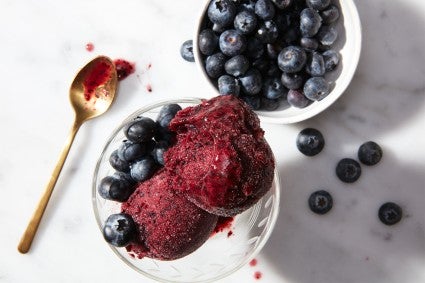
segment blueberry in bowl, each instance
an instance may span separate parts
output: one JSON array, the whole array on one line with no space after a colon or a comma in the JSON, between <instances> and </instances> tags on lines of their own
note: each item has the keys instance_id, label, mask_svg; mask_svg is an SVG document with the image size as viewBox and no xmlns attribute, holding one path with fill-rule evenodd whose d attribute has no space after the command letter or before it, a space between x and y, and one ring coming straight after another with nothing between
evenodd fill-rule
<instances>
[{"instance_id":1,"label":"blueberry in bowl","mask_svg":"<svg viewBox=\"0 0 425 283\"><path fill-rule=\"evenodd\" d=\"M262 121L282 124L299 122L312 117L326 109L342 95L350 83L358 64L361 46L361 27L357 10L353 1L331 0L308 0L302 1L280 0L246 0L242 1L222 0L207 0L201 11L193 39L193 51L196 65L212 90L208 97L219 95L235 95L252 105ZM280 78L283 90L270 96L270 82Z\"/></svg>"}]
</instances>

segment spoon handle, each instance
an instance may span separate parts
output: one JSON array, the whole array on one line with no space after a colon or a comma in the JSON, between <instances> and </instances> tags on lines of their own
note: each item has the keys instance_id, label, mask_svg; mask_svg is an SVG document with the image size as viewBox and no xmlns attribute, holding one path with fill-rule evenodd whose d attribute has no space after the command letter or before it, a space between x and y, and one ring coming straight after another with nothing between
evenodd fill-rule
<instances>
[{"instance_id":1,"label":"spoon handle","mask_svg":"<svg viewBox=\"0 0 425 283\"><path fill-rule=\"evenodd\" d=\"M21 239L18 246L18 251L23 254L28 252L32 243L34 237L39 225L47 205L56 183L65 161L69 152L74 139L77 132L82 123L80 120L76 119L71 130L67 139L64 147L61 153L58 161L53 171L49 182L46 187L44 192L33 214Z\"/></svg>"}]
</instances>

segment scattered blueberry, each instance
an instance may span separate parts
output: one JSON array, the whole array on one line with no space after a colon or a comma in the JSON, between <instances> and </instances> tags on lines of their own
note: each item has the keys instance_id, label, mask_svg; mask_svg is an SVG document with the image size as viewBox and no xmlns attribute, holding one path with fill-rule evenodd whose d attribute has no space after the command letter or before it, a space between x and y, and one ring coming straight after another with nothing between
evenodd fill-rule
<instances>
[{"instance_id":1,"label":"scattered blueberry","mask_svg":"<svg viewBox=\"0 0 425 283\"><path fill-rule=\"evenodd\" d=\"M156 172L157 166L154 159L150 156L146 156L132 164L130 172L131 176L135 181L140 182L144 181L148 179Z\"/></svg>"},{"instance_id":2,"label":"scattered blueberry","mask_svg":"<svg viewBox=\"0 0 425 283\"><path fill-rule=\"evenodd\" d=\"M402 216L402 208L398 205L395 203L391 202L387 202L382 205L379 209L378 214L380 221L386 225L393 225L397 223L401 220Z\"/></svg>"},{"instance_id":3,"label":"scattered blueberry","mask_svg":"<svg viewBox=\"0 0 425 283\"><path fill-rule=\"evenodd\" d=\"M223 74L224 70L224 65L226 61L226 57L223 53L219 52L207 57L205 65L205 70L209 77L213 78L217 78Z\"/></svg>"},{"instance_id":4,"label":"scattered blueberry","mask_svg":"<svg viewBox=\"0 0 425 283\"><path fill-rule=\"evenodd\" d=\"M230 0L212 0L209 6L207 11L209 19L214 23L223 27L228 25L232 23L237 11L235 6L233 2Z\"/></svg>"},{"instance_id":5,"label":"scattered blueberry","mask_svg":"<svg viewBox=\"0 0 425 283\"><path fill-rule=\"evenodd\" d=\"M278 57L278 65L281 70L286 73L294 73L300 71L304 66L306 62L307 58L307 56L305 52L301 47L295 46L288 46L282 50Z\"/></svg>"},{"instance_id":6,"label":"scattered blueberry","mask_svg":"<svg viewBox=\"0 0 425 283\"><path fill-rule=\"evenodd\" d=\"M287 97L287 102L292 106L296 108L304 108L308 106L311 102L310 100L305 97L301 90L294 89L290 89L288 92Z\"/></svg>"},{"instance_id":7,"label":"scattered blueberry","mask_svg":"<svg viewBox=\"0 0 425 283\"><path fill-rule=\"evenodd\" d=\"M312 76L314 77L317 76L323 76L325 73L325 65L323 56L320 53L316 52L312 52L308 57L306 65L306 72Z\"/></svg>"},{"instance_id":8,"label":"scattered blueberry","mask_svg":"<svg viewBox=\"0 0 425 283\"><path fill-rule=\"evenodd\" d=\"M269 20L260 24L256 34L256 36L261 42L266 44L275 42L278 37L279 33L279 32L276 25L273 21Z\"/></svg>"},{"instance_id":9,"label":"scattered blueberry","mask_svg":"<svg viewBox=\"0 0 425 283\"><path fill-rule=\"evenodd\" d=\"M324 147L325 143L324 137L323 136L319 130L312 128L307 128L305 129L304 129L299 133L297 137L296 142L297 147L300 152L307 156L314 156L321 152Z\"/></svg>"},{"instance_id":10,"label":"scattered blueberry","mask_svg":"<svg viewBox=\"0 0 425 283\"><path fill-rule=\"evenodd\" d=\"M300 15L300 28L301 34L305 37L312 37L317 34L320 28L322 23L322 19L317 11L311 8L307 8L303 10L302 11Z\"/></svg>"},{"instance_id":11,"label":"scattered blueberry","mask_svg":"<svg viewBox=\"0 0 425 283\"><path fill-rule=\"evenodd\" d=\"M363 143L359 148L358 153L358 157L360 161L364 164L369 166L377 164L381 159L383 154L381 147L376 143L372 141L370 141Z\"/></svg>"},{"instance_id":12,"label":"scattered blueberry","mask_svg":"<svg viewBox=\"0 0 425 283\"><path fill-rule=\"evenodd\" d=\"M120 159L129 162L133 161L141 157L146 154L146 149L144 144L140 143L134 143L130 141L124 141L120 146L118 149L117 154Z\"/></svg>"},{"instance_id":13,"label":"scattered blueberry","mask_svg":"<svg viewBox=\"0 0 425 283\"><path fill-rule=\"evenodd\" d=\"M239 32L233 29L229 30L227 30L222 33L219 38L219 46L222 53L228 56L234 56L240 54L245 50L247 45L246 40L246 38Z\"/></svg>"},{"instance_id":14,"label":"scattered blueberry","mask_svg":"<svg viewBox=\"0 0 425 283\"><path fill-rule=\"evenodd\" d=\"M328 26L322 25L317 35L317 37L320 43L325 46L331 46L336 40L338 36L338 33L336 29L332 26Z\"/></svg>"},{"instance_id":15,"label":"scattered blueberry","mask_svg":"<svg viewBox=\"0 0 425 283\"><path fill-rule=\"evenodd\" d=\"M234 26L236 30L243 34L249 34L255 31L257 26L257 18L255 14L249 11L243 10L237 14L234 20Z\"/></svg>"},{"instance_id":16,"label":"scattered blueberry","mask_svg":"<svg viewBox=\"0 0 425 283\"><path fill-rule=\"evenodd\" d=\"M322 10L329 6L331 1L329 0L306 0L306 2L308 6L317 10Z\"/></svg>"},{"instance_id":17,"label":"scattered blueberry","mask_svg":"<svg viewBox=\"0 0 425 283\"><path fill-rule=\"evenodd\" d=\"M336 170L336 174L340 180L346 183L352 183L356 181L357 181L361 174L361 169L360 165L356 160L349 158L345 158L341 160L337 163Z\"/></svg>"},{"instance_id":18,"label":"scattered blueberry","mask_svg":"<svg viewBox=\"0 0 425 283\"><path fill-rule=\"evenodd\" d=\"M184 59L189 62L193 62L195 61L194 57L193 48L193 41L191 40L186 40L182 45L180 49L180 53L183 59Z\"/></svg>"},{"instance_id":19,"label":"scattered blueberry","mask_svg":"<svg viewBox=\"0 0 425 283\"><path fill-rule=\"evenodd\" d=\"M161 108L159 113L156 119L157 123L162 127L168 127L171 121L177 113L178 111L182 110L181 106L177 104L169 104L165 105Z\"/></svg>"},{"instance_id":20,"label":"scattered blueberry","mask_svg":"<svg viewBox=\"0 0 425 283\"><path fill-rule=\"evenodd\" d=\"M224 68L227 74L237 77L238 77L244 74L248 70L250 63L248 59L243 55L237 55L231 58L225 63Z\"/></svg>"},{"instance_id":21,"label":"scattered blueberry","mask_svg":"<svg viewBox=\"0 0 425 283\"><path fill-rule=\"evenodd\" d=\"M120 202L126 201L130 195L134 192L135 187L133 181L131 181L127 178L123 178L118 175L114 176L107 176L102 179L98 187L98 192L101 197L108 200L112 200ZM126 173L121 173L124 174Z\"/></svg>"},{"instance_id":22,"label":"scattered blueberry","mask_svg":"<svg viewBox=\"0 0 425 283\"><path fill-rule=\"evenodd\" d=\"M318 43L317 39L308 37L302 37L300 40L300 46L307 50L313 51L317 49L319 47L319 43Z\"/></svg>"},{"instance_id":23,"label":"scattered blueberry","mask_svg":"<svg viewBox=\"0 0 425 283\"><path fill-rule=\"evenodd\" d=\"M258 0L255 5L255 13L257 16L263 20L270 20L274 17L275 13L275 8L273 4L270 0Z\"/></svg>"},{"instance_id":24,"label":"scattered blueberry","mask_svg":"<svg viewBox=\"0 0 425 283\"><path fill-rule=\"evenodd\" d=\"M271 99L277 99L282 97L287 94L288 90L284 87L280 79L281 78L269 78L264 81L263 89L263 93L266 98Z\"/></svg>"},{"instance_id":25,"label":"scattered blueberry","mask_svg":"<svg viewBox=\"0 0 425 283\"><path fill-rule=\"evenodd\" d=\"M309 207L314 213L323 215L324 214L325 214L331 210L333 206L333 199L331 195L327 191L323 190L319 190L314 192L309 196L308 203Z\"/></svg>"},{"instance_id":26,"label":"scattered blueberry","mask_svg":"<svg viewBox=\"0 0 425 283\"><path fill-rule=\"evenodd\" d=\"M291 89L299 89L302 87L303 83L303 78L300 74L296 73L292 74L286 73L282 73L281 78L282 83L286 88Z\"/></svg>"},{"instance_id":27,"label":"scattered blueberry","mask_svg":"<svg viewBox=\"0 0 425 283\"><path fill-rule=\"evenodd\" d=\"M339 19L339 15L340 16L338 7L334 5L330 5L329 7L322 11L321 12L320 14L324 24L330 24L335 22Z\"/></svg>"},{"instance_id":28,"label":"scattered blueberry","mask_svg":"<svg viewBox=\"0 0 425 283\"><path fill-rule=\"evenodd\" d=\"M340 58L339 54L335 51L331 49L322 53L324 61L325 67L325 71L328 72L334 70L339 63Z\"/></svg>"},{"instance_id":29,"label":"scattered blueberry","mask_svg":"<svg viewBox=\"0 0 425 283\"><path fill-rule=\"evenodd\" d=\"M242 90L245 94L249 95L253 95L257 94L261 91L262 85L262 77L260 73L257 69L250 69L242 76L239 79L241 83Z\"/></svg>"},{"instance_id":30,"label":"scattered blueberry","mask_svg":"<svg viewBox=\"0 0 425 283\"><path fill-rule=\"evenodd\" d=\"M129 172L130 170L130 164L126 161L119 158L118 154L118 150L114 150L110 156L109 158L109 162L112 167L116 170L123 172Z\"/></svg>"},{"instance_id":31,"label":"scattered blueberry","mask_svg":"<svg viewBox=\"0 0 425 283\"><path fill-rule=\"evenodd\" d=\"M155 134L156 130L156 122L151 119L147 117L140 117L135 120L128 123L124 128L124 133L128 140L129 140L135 143L142 142L144 142L152 139Z\"/></svg>"},{"instance_id":32,"label":"scattered blueberry","mask_svg":"<svg viewBox=\"0 0 425 283\"><path fill-rule=\"evenodd\" d=\"M304 94L307 98L314 101L318 101L322 99L328 95L329 93L329 86L325 79L322 77L312 77L306 81L303 88Z\"/></svg>"},{"instance_id":33,"label":"scattered blueberry","mask_svg":"<svg viewBox=\"0 0 425 283\"><path fill-rule=\"evenodd\" d=\"M105 240L110 244L117 247L123 247L129 244L134 238L136 234L136 227L134 222L131 216L127 214L123 213L119 213L117 214L113 214L108 217L103 228L103 235Z\"/></svg>"},{"instance_id":34,"label":"scattered blueberry","mask_svg":"<svg viewBox=\"0 0 425 283\"><path fill-rule=\"evenodd\" d=\"M219 93L223 95L230 95L239 96L240 90L240 86L238 81L235 77L228 75L222 75L218 80L218 85Z\"/></svg>"},{"instance_id":35,"label":"scattered blueberry","mask_svg":"<svg viewBox=\"0 0 425 283\"><path fill-rule=\"evenodd\" d=\"M199 51L203 54L208 56L214 54L218 47L218 38L214 31L210 29L204 29L199 35L198 39L198 43Z\"/></svg>"}]
</instances>

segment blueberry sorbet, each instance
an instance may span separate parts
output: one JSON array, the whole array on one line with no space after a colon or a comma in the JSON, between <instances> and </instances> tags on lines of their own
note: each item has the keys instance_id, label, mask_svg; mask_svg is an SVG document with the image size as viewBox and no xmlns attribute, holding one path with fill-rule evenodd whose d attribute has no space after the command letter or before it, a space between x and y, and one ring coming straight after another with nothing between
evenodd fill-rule
<instances>
[{"instance_id":1,"label":"blueberry sorbet","mask_svg":"<svg viewBox=\"0 0 425 283\"><path fill-rule=\"evenodd\" d=\"M233 96L220 96L209 100L204 100L201 104L180 110L171 121L169 129L176 134L175 142L164 154L165 165L149 179L140 183L132 195L122 205L122 211L133 218L137 231L135 239L127 246L127 250L139 258L148 257L164 260L178 259L189 254L197 249L209 238L215 227L219 216L234 216L253 206L271 187L274 175L275 162L270 148L264 138L264 132L260 127L258 117L243 101Z\"/></svg>"}]
</instances>

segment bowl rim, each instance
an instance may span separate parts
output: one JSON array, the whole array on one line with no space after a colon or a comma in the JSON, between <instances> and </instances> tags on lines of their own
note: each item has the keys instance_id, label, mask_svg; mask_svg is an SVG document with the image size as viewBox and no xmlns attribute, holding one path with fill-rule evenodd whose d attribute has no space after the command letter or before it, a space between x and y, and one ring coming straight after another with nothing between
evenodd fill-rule
<instances>
[{"instance_id":1,"label":"bowl rim","mask_svg":"<svg viewBox=\"0 0 425 283\"><path fill-rule=\"evenodd\" d=\"M103 230L103 224L99 211L100 210L97 203L98 195L97 191L98 181L97 183L99 170L102 165L103 158L109 146L116 136L122 129L125 124L132 120L137 116L159 107L167 103L187 103L198 104L207 98L189 97L183 97L185 98L167 99L162 99L144 106L135 111L130 114L117 126L114 129L108 137L96 162L95 168L93 172L92 181L91 196L92 208L100 234ZM262 236L261 240L254 246L250 255L246 257L237 265L228 271L213 277L206 279L190 281L191 283L212 282L226 277L240 269L257 255L268 241L273 231L276 224L280 209L280 202L281 186L276 159L274 156L275 164L274 175L272 189L274 189L274 193L269 196L273 198L272 207L265 225L266 227L260 235ZM105 242L114 253L128 266L139 273L149 278L160 282L181 283L185 281L168 280L156 276L138 268L119 252L117 247L115 247ZM259 201L254 207L262 202ZM264 199L263 196L260 200Z\"/></svg>"},{"instance_id":2,"label":"bowl rim","mask_svg":"<svg viewBox=\"0 0 425 283\"><path fill-rule=\"evenodd\" d=\"M312 104L321 103L319 105L299 114L288 117L273 117L265 115L266 111L255 111L259 117L261 121L274 124L291 124L304 121L317 115L325 110L333 104L345 92L352 80L357 68L360 58L362 46L362 26L357 8L353 0L336 0L341 7L341 2L343 2L349 12L352 21L352 25L358 27L349 35L353 38L354 44L352 56L352 64L345 69L347 79L339 83L338 88L339 94L332 96L332 99L325 99L321 101ZM198 36L201 31L202 24L209 5L212 0L205 0L205 3L200 10L198 16L193 36L193 49L195 60L195 64L197 68L201 73L203 78L215 96L220 95L218 91L208 76L201 62L203 62L202 55L199 50L198 41Z\"/></svg>"}]
</instances>

